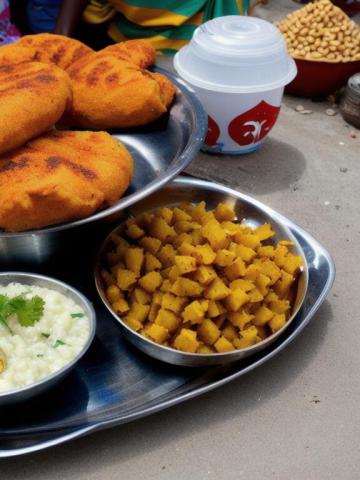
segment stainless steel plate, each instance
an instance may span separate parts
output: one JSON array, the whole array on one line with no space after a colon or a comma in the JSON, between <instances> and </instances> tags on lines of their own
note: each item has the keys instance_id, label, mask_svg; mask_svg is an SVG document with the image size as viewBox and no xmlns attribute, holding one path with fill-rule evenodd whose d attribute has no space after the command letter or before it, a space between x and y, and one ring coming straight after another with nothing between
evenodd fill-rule
<instances>
[{"instance_id":1,"label":"stainless steel plate","mask_svg":"<svg viewBox=\"0 0 360 480\"><path fill-rule=\"evenodd\" d=\"M63 224L36 230L18 233L5 233L0 231L0 263L39 264L50 259L55 254L62 254L73 242L75 237L79 235L92 235L99 222L112 216L121 214L122 210L145 198L166 184L183 170L194 158L200 148L207 129L207 116L200 103L196 97L182 81L170 73L160 68L155 68L155 70L167 75L177 87L177 96L168 114L148 126L124 130L114 130L110 133L126 145L135 160L134 178L128 190L122 198L112 206L85 218Z\"/></svg>"},{"instance_id":2,"label":"stainless steel plate","mask_svg":"<svg viewBox=\"0 0 360 480\"><path fill-rule=\"evenodd\" d=\"M76 368L64 382L43 397L17 408L2 408L0 412L0 457L15 456L43 449L101 429L128 422L174 405L218 387L260 366L282 350L298 335L310 321L330 290L335 274L333 261L324 247L305 231L268 207L233 190L206 182L190 180L194 188L202 185L224 195L234 194L251 202L263 211L288 227L303 249L308 264L309 286L303 306L286 332L262 352L230 365L203 369L187 369L169 366L141 354L123 339L116 324L96 296L92 278L92 266L90 261L104 235L104 230L93 242L84 242L82 258L77 252L65 263L49 265L41 270L60 277L74 285L95 300L98 322L97 335L91 348ZM189 180L180 178L173 183L180 185L188 184Z\"/></svg>"}]
</instances>

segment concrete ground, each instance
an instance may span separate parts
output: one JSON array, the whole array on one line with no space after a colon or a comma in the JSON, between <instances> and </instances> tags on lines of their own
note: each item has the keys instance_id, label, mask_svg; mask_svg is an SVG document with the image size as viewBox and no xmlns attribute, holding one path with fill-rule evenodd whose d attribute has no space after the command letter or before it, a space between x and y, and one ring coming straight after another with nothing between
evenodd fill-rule
<instances>
[{"instance_id":1,"label":"concrete ground","mask_svg":"<svg viewBox=\"0 0 360 480\"><path fill-rule=\"evenodd\" d=\"M309 231L329 249L336 262L337 278L331 293L309 326L288 348L261 368L211 393L148 418L82 439L39 454L1 462L1 479L51 480L118 480L168 479L187 480L207 479L290 480L354 480L360 478L360 411L359 407L360 389L360 277L358 272L360 235L360 131L356 131L357 138L351 138L352 128L345 124L340 115L329 117L324 111L331 105L286 97L278 123L261 150L245 157L215 157L200 153L187 172L192 175L220 182L250 194L284 214ZM293 8L291 1L280 4L272 2L258 13L270 19L284 8ZM314 111L311 115L301 115L293 109L299 104Z\"/></svg>"}]
</instances>

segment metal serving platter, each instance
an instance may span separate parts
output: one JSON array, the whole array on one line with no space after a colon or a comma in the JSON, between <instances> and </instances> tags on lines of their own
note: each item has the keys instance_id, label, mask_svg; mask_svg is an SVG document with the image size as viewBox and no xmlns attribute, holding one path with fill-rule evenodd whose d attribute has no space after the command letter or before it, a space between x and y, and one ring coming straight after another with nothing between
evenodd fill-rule
<instances>
[{"instance_id":1,"label":"metal serving platter","mask_svg":"<svg viewBox=\"0 0 360 480\"><path fill-rule=\"evenodd\" d=\"M103 230L98 232L98 238L82 239L82 256L76 247L66 262L48 264L39 268L39 272L51 274L68 282L93 299L98 318L97 335L91 348L78 366L63 383L43 396L20 406L2 408L0 412L0 458L24 454L47 448L96 431L131 421L169 407L218 387L243 375L261 365L285 348L303 329L310 321L330 290L335 276L335 267L329 254L320 243L309 234L286 218L256 200L226 187L194 179L180 177L165 188L165 192L178 191L188 191L191 199L194 192L206 194L210 205L212 198L217 200L232 197L238 202L250 205L262 215L283 223L293 234L303 249L307 261L309 274L309 285L303 306L289 327L274 343L255 355L229 365L198 369L174 367L154 360L138 351L123 338L116 323L97 297L93 281L93 259L99 245L107 232Z\"/></svg>"},{"instance_id":2,"label":"metal serving platter","mask_svg":"<svg viewBox=\"0 0 360 480\"><path fill-rule=\"evenodd\" d=\"M153 192L159 189L181 172L194 158L200 148L207 129L207 116L201 104L197 98L182 80L163 69L155 66L154 70L168 76L177 88L177 94L169 112L156 121L147 126L127 129L109 131L112 135L123 143L133 156L135 165L134 176L129 188L122 198L113 205L85 218L36 230L17 233L7 233L0 230L0 263L12 263L17 261L29 264L42 263L49 260L54 254L58 255L67 250L72 244L75 235L92 235L98 224L120 214L122 210L149 196Z\"/></svg>"}]
</instances>

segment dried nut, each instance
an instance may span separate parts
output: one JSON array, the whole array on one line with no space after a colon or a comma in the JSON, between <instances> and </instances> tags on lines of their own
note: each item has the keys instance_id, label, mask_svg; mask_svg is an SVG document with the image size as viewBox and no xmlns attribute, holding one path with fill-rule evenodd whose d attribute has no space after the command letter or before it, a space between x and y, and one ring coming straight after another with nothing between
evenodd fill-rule
<instances>
[{"instance_id":1,"label":"dried nut","mask_svg":"<svg viewBox=\"0 0 360 480\"><path fill-rule=\"evenodd\" d=\"M283 35L287 44L290 54L297 58L302 58L332 62L346 62L355 61L360 59L360 29L358 25L350 19L344 12L334 5L328 0L314 0L314 3L310 3L288 15L281 21L276 24Z\"/></svg>"}]
</instances>

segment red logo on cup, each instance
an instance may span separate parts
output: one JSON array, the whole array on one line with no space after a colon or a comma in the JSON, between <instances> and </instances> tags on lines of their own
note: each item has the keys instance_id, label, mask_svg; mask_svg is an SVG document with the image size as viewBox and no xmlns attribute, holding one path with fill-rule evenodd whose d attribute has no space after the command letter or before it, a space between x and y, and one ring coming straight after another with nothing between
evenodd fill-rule
<instances>
[{"instance_id":1,"label":"red logo on cup","mask_svg":"<svg viewBox=\"0 0 360 480\"><path fill-rule=\"evenodd\" d=\"M262 100L258 105L233 119L229 124L228 131L231 138L238 144L243 146L252 144L257 142L267 135L274 125L277 119L279 113L280 107L275 107Z\"/></svg>"},{"instance_id":2,"label":"red logo on cup","mask_svg":"<svg viewBox=\"0 0 360 480\"><path fill-rule=\"evenodd\" d=\"M214 144L215 146L220 134L220 130L219 127L215 121L209 115L208 118L208 129L206 137L204 141L206 145L213 146Z\"/></svg>"}]
</instances>

